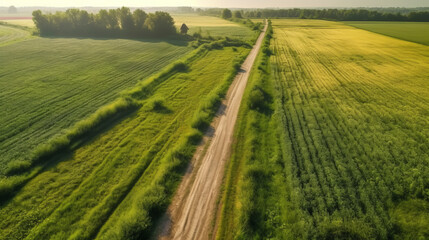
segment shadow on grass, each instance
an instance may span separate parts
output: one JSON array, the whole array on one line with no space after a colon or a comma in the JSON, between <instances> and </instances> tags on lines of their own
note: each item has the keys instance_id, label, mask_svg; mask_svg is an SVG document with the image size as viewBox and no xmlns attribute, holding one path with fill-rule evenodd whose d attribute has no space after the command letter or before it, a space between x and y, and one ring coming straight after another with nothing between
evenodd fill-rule
<instances>
[{"instance_id":1,"label":"shadow on grass","mask_svg":"<svg viewBox=\"0 0 429 240\"><path fill-rule=\"evenodd\" d=\"M44 161L33 166L32 169L39 167L41 167L41 170L26 179L19 184L15 188L11 193L4 197L0 199L0 208L8 204L25 185L30 181L39 175L45 172L50 171L55 171L55 169L59 163L70 160L72 159L76 150L82 147L90 144L94 142L101 134L110 130L125 119L131 117L135 116L139 108L136 108L126 113L114 117L104 122L95 128L89 133L77 140L69 147L59 152L48 158Z\"/></svg>"},{"instance_id":2,"label":"shadow on grass","mask_svg":"<svg viewBox=\"0 0 429 240\"><path fill-rule=\"evenodd\" d=\"M180 37L158 38L138 38L116 37L92 37L64 36L41 36L41 38L50 39L68 39L89 40L97 40L101 41L110 40L126 40L142 42L149 43L159 43L164 42L172 45L179 46L188 46L188 42L194 40L186 37Z\"/></svg>"}]
</instances>

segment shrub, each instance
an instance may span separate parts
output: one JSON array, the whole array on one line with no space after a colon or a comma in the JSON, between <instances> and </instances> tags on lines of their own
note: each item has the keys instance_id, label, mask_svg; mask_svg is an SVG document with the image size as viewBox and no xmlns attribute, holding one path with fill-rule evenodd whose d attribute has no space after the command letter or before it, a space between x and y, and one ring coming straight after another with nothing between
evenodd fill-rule
<instances>
[{"instance_id":1,"label":"shrub","mask_svg":"<svg viewBox=\"0 0 429 240\"><path fill-rule=\"evenodd\" d=\"M181 62L178 62L174 64L173 69L174 70L178 72L185 72L189 70L189 66L185 63Z\"/></svg>"},{"instance_id":2,"label":"shrub","mask_svg":"<svg viewBox=\"0 0 429 240\"><path fill-rule=\"evenodd\" d=\"M21 173L29 169L31 166L32 165L30 161L26 160L18 160L10 162L7 166L6 175L11 175Z\"/></svg>"},{"instance_id":3,"label":"shrub","mask_svg":"<svg viewBox=\"0 0 429 240\"><path fill-rule=\"evenodd\" d=\"M149 101L148 104L150 110L153 111L160 111L166 109L165 105L164 107L164 101L166 101L162 98L161 98L157 97L159 98L154 98Z\"/></svg>"}]
</instances>

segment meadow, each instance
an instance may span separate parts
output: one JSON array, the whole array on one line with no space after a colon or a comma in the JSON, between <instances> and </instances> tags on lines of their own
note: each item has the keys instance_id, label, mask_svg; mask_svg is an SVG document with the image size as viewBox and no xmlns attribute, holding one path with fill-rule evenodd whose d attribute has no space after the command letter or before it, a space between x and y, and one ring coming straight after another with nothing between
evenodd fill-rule
<instances>
[{"instance_id":1,"label":"meadow","mask_svg":"<svg viewBox=\"0 0 429 240\"><path fill-rule=\"evenodd\" d=\"M34 28L35 26L35 25L32 19L7 19L1 20L0 18L0 22L2 22L13 25L21 26L30 28Z\"/></svg>"},{"instance_id":2,"label":"meadow","mask_svg":"<svg viewBox=\"0 0 429 240\"><path fill-rule=\"evenodd\" d=\"M429 23L425 22L381 22L362 21L358 22L344 22L348 25L373 32L393 37L404 40L418 43L426 45L429 45Z\"/></svg>"},{"instance_id":3,"label":"meadow","mask_svg":"<svg viewBox=\"0 0 429 240\"><path fill-rule=\"evenodd\" d=\"M31 32L26 30L20 29L5 25L0 25L0 47L11 44L26 40L32 38L31 33Z\"/></svg>"},{"instance_id":4,"label":"meadow","mask_svg":"<svg viewBox=\"0 0 429 240\"><path fill-rule=\"evenodd\" d=\"M207 41L196 49L188 46L188 42L176 41L72 38L36 38L31 40L12 44L0 51L0 76L2 107L3 116L0 123L2 133L1 146L2 155L1 162L0 198L1 202L0 239L131 239L138 239L151 233L155 221L166 208L186 165L215 113L239 66L250 50L248 43L226 40ZM10 172L8 162L14 162L18 159L30 159L35 155L41 157L31 166L17 164L18 171ZM249 30L248 39L257 34ZM226 28L223 37L230 32Z\"/></svg>"},{"instance_id":5,"label":"meadow","mask_svg":"<svg viewBox=\"0 0 429 240\"><path fill-rule=\"evenodd\" d=\"M426 239L429 235L429 171L428 167L429 125L429 50L427 46L400 40L351 27L342 23L325 21L284 19L273 21L274 38L270 41L271 51L263 49L243 101L236 130L236 140L223 194L221 224L217 235L218 239Z\"/></svg>"},{"instance_id":6,"label":"meadow","mask_svg":"<svg viewBox=\"0 0 429 240\"><path fill-rule=\"evenodd\" d=\"M4 46L0 52L0 88L3 89L0 94L1 102L0 111L4 114L0 119L1 136L0 141L0 175L3 175L9 161L16 160L28 160L34 148L70 127L80 120L87 117L101 107L117 98L120 92L130 87L193 50L183 41L148 41L109 39L44 38L35 38L30 40Z\"/></svg>"},{"instance_id":7,"label":"meadow","mask_svg":"<svg viewBox=\"0 0 429 240\"><path fill-rule=\"evenodd\" d=\"M200 33L203 37L225 37L236 38L240 39L244 41L250 41L256 38L257 34L247 27L240 24L216 17L208 16L201 16L193 14L177 14L172 16L174 17L176 27L179 28L184 22L189 28L188 34Z\"/></svg>"}]
</instances>

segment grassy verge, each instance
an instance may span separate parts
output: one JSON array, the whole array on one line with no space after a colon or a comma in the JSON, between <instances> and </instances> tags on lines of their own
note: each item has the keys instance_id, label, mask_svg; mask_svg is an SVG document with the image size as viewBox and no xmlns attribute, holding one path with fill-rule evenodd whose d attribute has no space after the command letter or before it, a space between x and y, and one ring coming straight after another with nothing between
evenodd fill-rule
<instances>
[{"instance_id":1,"label":"grassy verge","mask_svg":"<svg viewBox=\"0 0 429 240\"><path fill-rule=\"evenodd\" d=\"M228 166L225 186L223 191L221 222L217 235L217 239L248 239L257 236L269 236L262 226L259 233L252 232L252 224L263 224L264 213L265 209L257 202L264 201L264 196L255 192L254 189L265 189L265 194L269 193L267 186L261 186L266 183L269 172L266 167L267 161L271 161L278 153L275 130L275 121L273 121L273 110L272 85L269 81L270 75L270 63L269 59L271 54L269 47L272 36L272 32L271 21L269 25L262 47L252 71L243 99L238 118L231 160ZM264 162L257 161L257 159L264 159Z\"/></svg>"}]
</instances>

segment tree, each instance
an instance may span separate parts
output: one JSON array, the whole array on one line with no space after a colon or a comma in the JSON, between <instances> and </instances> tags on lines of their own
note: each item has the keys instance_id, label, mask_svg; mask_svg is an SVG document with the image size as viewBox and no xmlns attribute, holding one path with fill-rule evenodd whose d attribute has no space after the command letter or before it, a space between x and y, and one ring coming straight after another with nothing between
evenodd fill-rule
<instances>
[{"instance_id":1,"label":"tree","mask_svg":"<svg viewBox=\"0 0 429 240\"><path fill-rule=\"evenodd\" d=\"M222 18L227 19L232 18L232 14L231 10L227 9L223 9L225 10L222 10Z\"/></svg>"},{"instance_id":2,"label":"tree","mask_svg":"<svg viewBox=\"0 0 429 240\"><path fill-rule=\"evenodd\" d=\"M176 33L176 29L174 25L174 21L172 17L171 17L169 13L157 11L158 12L148 14L147 18L145 22L145 26L153 36L161 37L171 35Z\"/></svg>"},{"instance_id":3,"label":"tree","mask_svg":"<svg viewBox=\"0 0 429 240\"><path fill-rule=\"evenodd\" d=\"M134 22L135 24L135 28L136 30L139 34L143 32L145 28L144 25L144 24L146 20L148 15L144 11L140 9L136 9L133 13Z\"/></svg>"},{"instance_id":4,"label":"tree","mask_svg":"<svg viewBox=\"0 0 429 240\"><path fill-rule=\"evenodd\" d=\"M242 18L242 13L239 11L234 11L234 18Z\"/></svg>"},{"instance_id":5,"label":"tree","mask_svg":"<svg viewBox=\"0 0 429 240\"><path fill-rule=\"evenodd\" d=\"M52 30L51 25L45 14L44 16L40 10L39 10L32 12L33 18L33 20L36 26L39 30L41 35L50 34Z\"/></svg>"},{"instance_id":6,"label":"tree","mask_svg":"<svg viewBox=\"0 0 429 240\"><path fill-rule=\"evenodd\" d=\"M130 9L126 7L121 7L123 8L117 9L117 14L122 30L127 34L128 34L134 31L134 20L132 15Z\"/></svg>"},{"instance_id":7,"label":"tree","mask_svg":"<svg viewBox=\"0 0 429 240\"><path fill-rule=\"evenodd\" d=\"M16 7L12 5L12 6L9 7L8 12L9 14L13 14L18 12L18 11Z\"/></svg>"}]
</instances>

